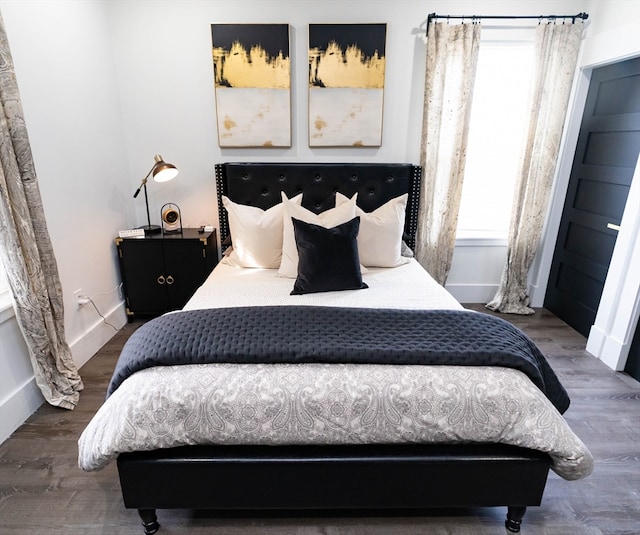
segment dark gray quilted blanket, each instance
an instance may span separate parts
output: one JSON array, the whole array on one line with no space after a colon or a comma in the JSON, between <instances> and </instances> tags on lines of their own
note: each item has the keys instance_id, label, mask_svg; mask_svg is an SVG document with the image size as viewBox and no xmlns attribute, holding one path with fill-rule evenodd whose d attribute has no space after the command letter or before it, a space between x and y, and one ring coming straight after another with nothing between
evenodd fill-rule
<instances>
[{"instance_id":1,"label":"dark gray quilted blanket","mask_svg":"<svg viewBox=\"0 0 640 535\"><path fill-rule=\"evenodd\" d=\"M515 368L525 373L545 394L562 414L569 406L568 395L541 352L527 336L509 323L497 317L471 311L370 309L299 306L273 306L269 307L246 307L185 311L158 317L141 326L128 340L117 363L108 391L107 398L130 375L139 370L153 366L228 362L243 363L345 363L498 366Z\"/></svg>"}]
</instances>

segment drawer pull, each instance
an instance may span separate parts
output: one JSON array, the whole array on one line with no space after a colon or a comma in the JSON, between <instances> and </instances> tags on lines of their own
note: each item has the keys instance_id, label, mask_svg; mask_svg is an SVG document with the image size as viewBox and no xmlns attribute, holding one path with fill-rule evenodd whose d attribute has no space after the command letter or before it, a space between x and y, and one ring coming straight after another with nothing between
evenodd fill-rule
<instances>
[{"instance_id":1,"label":"drawer pull","mask_svg":"<svg viewBox=\"0 0 640 535\"><path fill-rule=\"evenodd\" d=\"M606 227L612 230L619 231L620 229L620 225L617 225L613 223L608 223Z\"/></svg>"},{"instance_id":2,"label":"drawer pull","mask_svg":"<svg viewBox=\"0 0 640 535\"><path fill-rule=\"evenodd\" d=\"M160 284L164 284L165 282L165 277L161 275L157 278L157 283Z\"/></svg>"},{"instance_id":3,"label":"drawer pull","mask_svg":"<svg viewBox=\"0 0 640 535\"><path fill-rule=\"evenodd\" d=\"M170 274L166 279L167 284L170 285L174 283L174 279Z\"/></svg>"}]
</instances>

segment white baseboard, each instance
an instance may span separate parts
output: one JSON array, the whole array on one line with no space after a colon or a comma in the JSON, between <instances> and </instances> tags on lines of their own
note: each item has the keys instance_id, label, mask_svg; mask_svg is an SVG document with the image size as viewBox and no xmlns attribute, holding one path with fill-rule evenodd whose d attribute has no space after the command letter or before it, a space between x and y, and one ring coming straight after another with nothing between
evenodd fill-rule
<instances>
[{"instance_id":1,"label":"white baseboard","mask_svg":"<svg viewBox=\"0 0 640 535\"><path fill-rule=\"evenodd\" d=\"M487 303L493 299L498 288L498 284L475 284L471 285L459 284L448 284L444 287L461 303Z\"/></svg>"},{"instance_id":2,"label":"white baseboard","mask_svg":"<svg viewBox=\"0 0 640 535\"><path fill-rule=\"evenodd\" d=\"M7 439L42 405L44 399L35 381L35 376L15 389L14 393L4 399L0 405L0 444Z\"/></svg>"},{"instance_id":3,"label":"white baseboard","mask_svg":"<svg viewBox=\"0 0 640 535\"><path fill-rule=\"evenodd\" d=\"M33 375L25 380L25 382L15 386L12 393L0 400L0 444L8 438L45 402ZM73 342L69 344L75 365L79 368L83 365L108 341L115 335L116 331L100 318L86 330L84 334ZM107 321L119 329L125 325L127 320L123 304L119 303L105 316ZM28 359L28 354L16 358Z\"/></svg>"},{"instance_id":4,"label":"white baseboard","mask_svg":"<svg viewBox=\"0 0 640 535\"><path fill-rule=\"evenodd\" d=\"M587 352L598 358L614 371L619 371L624 370L629 350L630 343L625 343L606 333L594 324L590 331L586 347Z\"/></svg>"},{"instance_id":5,"label":"white baseboard","mask_svg":"<svg viewBox=\"0 0 640 535\"><path fill-rule=\"evenodd\" d=\"M98 318L81 336L69 344L73 357L74 362L79 369L107 342L116 334L116 331L110 326L105 323L102 318ZM120 329L127 323L127 319L123 304L119 303L109 312L105 315L106 321L118 329Z\"/></svg>"}]
</instances>

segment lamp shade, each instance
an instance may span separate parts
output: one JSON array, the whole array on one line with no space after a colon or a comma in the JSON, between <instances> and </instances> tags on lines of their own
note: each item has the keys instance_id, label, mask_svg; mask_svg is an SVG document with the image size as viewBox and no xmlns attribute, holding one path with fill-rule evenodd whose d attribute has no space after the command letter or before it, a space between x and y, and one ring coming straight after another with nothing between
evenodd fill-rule
<instances>
[{"instance_id":1,"label":"lamp shade","mask_svg":"<svg viewBox=\"0 0 640 535\"><path fill-rule=\"evenodd\" d=\"M152 171L152 175L155 182L165 182L170 180L174 178L178 173L178 169L172 164L164 162L160 155L155 156L156 163Z\"/></svg>"},{"instance_id":2,"label":"lamp shade","mask_svg":"<svg viewBox=\"0 0 640 535\"><path fill-rule=\"evenodd\" d=\"M139 227L145 230L145 234L152 234L158 232L162 229L159 225L151 225L150 219L148 198L146 185L149 177L153 176L154 180L158 182L165 182L171 180L178 174L178 170L174 165L164 162L160 155L155 155L155 162L152 168L143 179L140 185L132 197L137 198L140 191L144 190L147 219L147 225Z\"/></svg>"}]
</instances>

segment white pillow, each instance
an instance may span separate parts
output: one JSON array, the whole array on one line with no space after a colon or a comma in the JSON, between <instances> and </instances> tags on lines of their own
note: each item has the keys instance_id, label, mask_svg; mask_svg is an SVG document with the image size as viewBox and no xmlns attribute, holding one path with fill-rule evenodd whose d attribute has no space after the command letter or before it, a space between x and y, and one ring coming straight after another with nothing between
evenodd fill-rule
<instances>
[{"instance_id":1,"label":"white pillow","mask_svg":"<svg viewBox=\"0 0 640 535\"><path fill-rule=\"evenodd\" d=\"M238 204L232 201L227 196L222 196L222 202L228 214L229 224L233 250L229 257L229 261L235 266L250 268L279 268L282 254L283 220L284 208L281 202L265 211L257 207ZM301 193L290 201L293 205L300 205L302 201Z\"/></svg>"},{"instance_id":2,"label":"white pillow","mask_svg":"<svg viewBox=\"0 0 640 535\"><path fill-rule=\"evenodd\" d=\"M408 198L408 194L404 194L389 201L372 212L368 213L356 206L356 216L360 216L360 227L357 240L360 263L368 267L395 267L405 264L411 260L402 256L402 239L405 217L405 211ZM336 203L348 198L336 192Z\"/></svg>"},{"instance_id":3,"label":"white pillow","mask_svg":"<svg viewBox=\"0 0 640 535\"><path fill-rule=\"evenodd\" d=\"M282 193L282 203L284 207L282 254L282 260L277 274L282 277L296 278L298 274L298 255L293 226L292 217L307 223L315 224L327 228L331 228L349 221L355 217L356 203L357 194L350 199L342 195L340 200L336 199L336 206L319 214L314 213L289 199Z\"/></svg>"}]
</instances>

